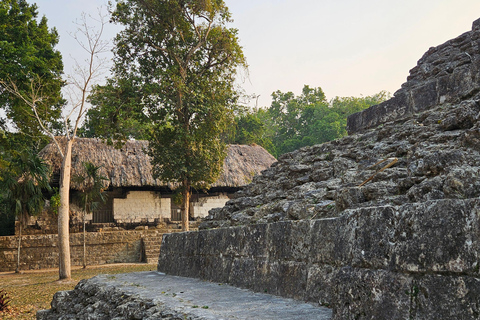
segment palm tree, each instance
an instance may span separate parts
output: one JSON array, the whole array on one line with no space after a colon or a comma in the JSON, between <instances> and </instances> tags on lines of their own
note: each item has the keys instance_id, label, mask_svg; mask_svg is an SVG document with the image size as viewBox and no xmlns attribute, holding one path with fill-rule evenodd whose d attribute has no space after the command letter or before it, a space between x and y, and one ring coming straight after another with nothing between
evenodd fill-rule
<instances>
[{"instance_id":1,"label":"palm tree","mask_svg":"<svg viewBox=\"0 0 480 320\"><path fill-rule=\"evenodd\" d=\"M20 257L22 230L27 223L30 216L36 215L42 211L44 207L45 201L42 190L50 191L50 186L48 180L48 175L49 171L48 167L38 155L31 150L24 150L14 157L7 167L2 173L2 178L0 182L0 187L5 198L7 207L16 217L19 222L19 237L18 242L17 265L15 272L18 273L20 268Z\"/></svg>"},{"instance_id":2,"label":"palm tree","mask_svg":"<svg viewBox=\"0 0 480 320\"><path fill-rule=\"evenodd\" d=\"M99 170L102 166L96 166L90 162L83 162L83 166L85 171L85 175L75 175L72 179L79 187L78 199L83 209L83 214L82 218L83 222L83 268L86 268L86 240L85 219L85 215L92 212L94 210L102 203L106 202L105 184L104 181L109 179L100 174Z\"/></svg>"}]
</instances>

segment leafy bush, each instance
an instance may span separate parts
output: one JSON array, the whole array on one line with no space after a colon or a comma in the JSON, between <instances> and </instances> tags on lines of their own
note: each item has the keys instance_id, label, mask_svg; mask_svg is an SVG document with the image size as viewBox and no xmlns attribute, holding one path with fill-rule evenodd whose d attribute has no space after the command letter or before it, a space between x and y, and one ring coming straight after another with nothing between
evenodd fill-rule
<instances>
[{"instance_id":1,"label":"leafy bush","mask_svg":"<svg viewBox=\"0 0 480 320\"><path fill-rule=\"evenodd\" d=\"M50 199L50 208L52 212L56 215L58 215L58 210L60 206L60 196L58 192L58 188L53 188L55 193L54 193Z\"/></svg>"},{"instance_id":2,"label":"leafy bush","mask_svg":"<svg viewBox=\"0 0 480 320\"><path fill-rule=\"evenodd\" d=\"M10 302L12 300L10 299L9 299L8 295L4 290L0 290L0 312L5 310Z\"/></svg>"}]
</instances>

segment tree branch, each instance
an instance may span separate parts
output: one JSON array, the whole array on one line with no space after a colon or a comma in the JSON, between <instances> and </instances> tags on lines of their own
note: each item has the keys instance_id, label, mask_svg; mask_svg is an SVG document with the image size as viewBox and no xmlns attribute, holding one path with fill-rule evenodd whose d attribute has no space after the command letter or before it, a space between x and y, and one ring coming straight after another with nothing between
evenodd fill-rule
<instances>
[{"instance_id":1,"label":"tree branch","mask_svg":"<svg viewBox=\"0 0 480 320\"><path fill-rule=\"evenodd\" d=\"M46 134L53 140L57 147L63 159L63 153L57 140L55 136L51 131L47 129L42 119L38 113L37 108L37 102L41 102L45 98L40 94L42 86L41 79L38 75L36 81L34 78L30 79L30 90L29 94L23 94L11 79L8 84L5 80L0 80L0 85L6 90L10 93L21 99L28 106L32 109L35 118L44 132Z\"/></svg>"}]
</instances>

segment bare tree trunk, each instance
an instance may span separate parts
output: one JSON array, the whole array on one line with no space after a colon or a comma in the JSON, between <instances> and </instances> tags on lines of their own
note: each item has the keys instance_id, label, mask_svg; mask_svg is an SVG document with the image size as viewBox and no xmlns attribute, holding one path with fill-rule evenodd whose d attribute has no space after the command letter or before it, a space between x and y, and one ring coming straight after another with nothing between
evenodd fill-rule
<instances>
[{"instance_id":1,"label":"bare tree trunk","mask_svg":"<svg viewBox=\"0 0 480 320\"><path fill-rule=\"evenodd\" d=\"M182 230L185 231L189 231L189 218L190 198L190 184L189 182L186 178L183 182L183 206L184 206L182 214Z\"/></svg>"},{"instance_id":2,"label":"bare tree trunk","mask_svg":"<svg viewBox=\"0 0 480 320\"><path fill-rule=\"evenodd\" d=\"M69 199L72 153L72 146L79 126L87 111L86 100L94 80L106 65L107 60L99 58L99 54L109 51L107 42L101 40L104 28L109 20L105 21L106 16L99 12L99 19L91 18L101 25L99 30L89 27L87 21L87 15L83 15L81 20L78 24L79 28L73 37L89 55L88 66L82 67L75 60L76 76L71 77L70 84L72 85L71 100L72 109L65 118L66 138L67 142L64 151L53 133L49 129L47 125L49 120L43 118L36 104L44 99L41 95L44 84L40 76L31 80L31 92L24 93L19 91L15 83L0 80L2 88L15 95L29 106L33 115L37 120L44 133L51 137L62 157L62 165L60 169L60 186L59 190L60 200L60 205L58 213L58 238L59 260L59 279L71 279L71 260L69 238ZM71 119L76 113L76 119L70 123ZM87 39L79 39L84 37Z\"/></svg>"},{"instance_id":3,"label":"bare tree trunk","mask_svg":"<svg viewBox=\"0 0 480 320\"><path fill-rule=\"evenodd\" d=\"M22 224L20 220L19 225L19 237L18 242L17 259L17 266L15 270L15 273L19 273L20 267L20 253L21 247L22 229Z\"/></svg>"},{"instance_id":4,"label":"bare tree trunk","mask_svg":"<svg viewBox=\"0 0 480 320\"><path fill-rule=\"evenodd\" d=\"M86 266L86 236L85 223L86 205L85 205L83 213L83 267L85 270Z\"/></svg>"},{"instance_id":5,"label":"bare tree trunk","mask_svg":"<svg viewBox=\"0 0 480 320\"><path fill-rule=\"evenodd\" d=\"M60 198L60 205L58 215L58 231L59 253L59 279L71 279L71 273L70 249L69 238L69 196L70 186L71 162L73 139L67 139L61 170L60 186L59 190Z\"/></svg>"}]
</instances>

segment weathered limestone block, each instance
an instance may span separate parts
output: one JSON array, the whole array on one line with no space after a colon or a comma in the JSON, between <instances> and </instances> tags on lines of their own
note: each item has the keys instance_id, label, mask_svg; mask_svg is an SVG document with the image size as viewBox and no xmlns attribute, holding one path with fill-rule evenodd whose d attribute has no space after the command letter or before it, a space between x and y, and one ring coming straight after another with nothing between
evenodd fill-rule
<instances>
[{"instance_id":1,"label":"weathered limestone block","mask_svg":"<svg viewBox=\"0 0 480 320\"><path fill-rule=\"evenodd\" d=\"M427 275L417 280L416 278L412 283L412 287L409 293L412 298L412 319L480 319L480 278L476 277L462 276L454 277L447 275L436 274L438 275Z\"/></svg>"},{"instance_id":2,"label":"weathered limestone block","mask_svg":"<svg viewBox=\"0 0 480 320\"><path fill-rule=\"evenodd\" d=\"M410 272L443 272L466 273L478 275L479 251L480 247L479 212L479 200L464 201L455 200L453 201L436 201L413 205L405 205L398 213L400 217L399 224L395 227L398 231L394 240L396 244L395 249L392 253L395 257L395 267L399 270ZM418 213L422 216L417 217Z\"/></svg>"},{"instance_id":3,"label":"weathered limestone block","mask_svg":"<svg viewBox=\"0 0 480 320\"><path fill-rule=\"evenodd\" d=\"M352 210L350 215L342 216L346 221L339 231L336 246L336 251L344 252L346 257L351 257L343 262L358 268L387 269L403 273L416 272L424 273L431 272L448 272L478 274L478 266L480 239L479 221L480 203L477 199L468 201L454 200L428 201L424 203L408 204L398 207L387 206L381 207L363 208Z\"/></svg>"},{"instance_id":4,"label":"weathered limestone block","mask_svg":"<svg viewBox=\"0 0 480 320\"><path fill-rule=\"evenodd\" d=\"M70 319L164 319L181 320L186 319L184 312L175 311L161 304L156 303L151 299L143 299L124 290L118 288L101 285L93 281L82 280L73 291L62 291L55 293L51 305L53 309L39 311L37 314L37 320ZM188 319L195 319L195 317L188 317Z\"/></svg>"},{"instance_id":5,"label":"weathered limestone block","mask_svg":"<svg viewBox=\"0 0 480 320\"><path fill-rule=\"evenodd\" d=\"M441 285L448 285L449 290L459 290L458 283L474 284L479 274L480 230L480 199L444 199L396 206L392 205L347 209L341 217L315 220L290 221L208 230L198 232L164 235L158 267L159 271L227 283L254 290L317 303L333 307L334 319L411 319L413 315L423 314L417 319L449 319L445 317L436 318L424 310L438 303L446 303L456 310L459 319L474 319L473 315L480 297L455 302L446 295L436 294L434 302L428 293ZM420 301L420 286L425 294Z\"/></svg>"},{"instance_id":6,"label":"weathered limestone block","mask_svg":"<svg viewBox=\"0 0 480 320\"><path fill-rule=\"evenodd\" d=\"M334 315L333 319L370 319L407 320L411 319L411 309L412 303L410 294L413 279L410 276L391 272L383 270L357 269L349 267L338 269L333 276L331 293L333 296ZM447 319L445 318L432 318L428 316L420 319Z\"/></svg>"}]
</instances>

